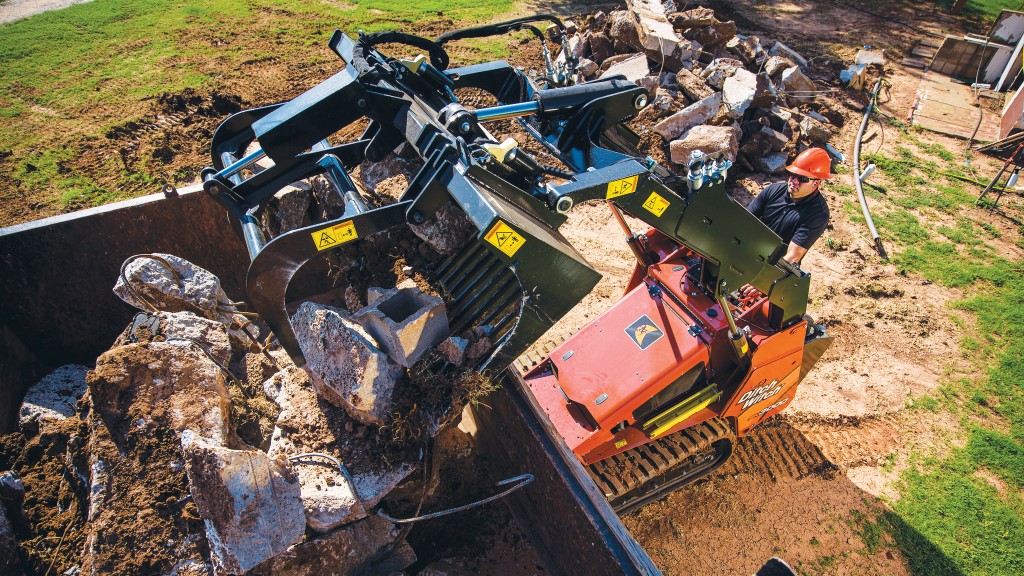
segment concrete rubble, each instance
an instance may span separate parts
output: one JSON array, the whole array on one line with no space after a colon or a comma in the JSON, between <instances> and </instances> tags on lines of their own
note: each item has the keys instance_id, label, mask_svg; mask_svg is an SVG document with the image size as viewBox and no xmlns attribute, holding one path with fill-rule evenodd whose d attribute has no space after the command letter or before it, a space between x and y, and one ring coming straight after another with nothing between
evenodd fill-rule
<instances>
[{"instance_id":1,"label":"concrete rubble","mask_svg":"<svg viewBox=\"0 0 1024 576\"><path fill-rule=\"evenodd\" d=\"M379 348L388 354L393 361L407 368L411 367L429 350L449 336L445 303L438 297L426 294L417 288L388 290L372 303L352 316L353 320L364 328L375 340Z\"/></svg>"},{"instance_id":2,"label":"concrete rubble","mask_svg":"<svg viewBox=\"0 0 1024 576\"><path fill-rule=\"evenodd\" d=\"M242 574L266 560L284 552L304 537L306 524L300 492L300 485L286 458L271 458L259 450L232 450L211 442L189 430L180 436L185 465L195 502L204 521L214 567L223 574Z\"/></svg>"},{"instance_id":3,"label":"concrete rubble","mask_svg":"<svg viewBox=\"0 0 1024 576\"><path fill-rule=\"evenodd\" d=\"M698 7L678 12L674 3L655 0L629 0L627 9L588 16L575 35L570 35L569 44L586 62L585 78L593 78L593 63L601 71L600 78L620 73L652 93L652 106L640 115L647 127L664 138L667 155L674 164L686 163L692 150L721 150L751 171L778 174L798 153L810 146L824 146L833 135L836 118L823 114L826 122L812 116L827 107L826 98L815 80L820 74L799 51L777 40L740 33L735 22L718 18L713 7ZM771 127L773 134L761 134L762 127Z\"/></svg>"},{"instance_id":4,"label":"concrete rubble","mask_svg":"<svg viewBox=\"0 0 1024 576\"><path fill-rule=\"evenodd\" d=\"M86 391L86 373L89 368L82 365L66 365L55 370L30 387L26 393L19 412L19 426L24 429L28 426L38 426L40 421L65 419L76 414L76 403Z\"/></svg>"},{"instance_id":5,"label":"concrete rubble","mask_svg":"<svg viewBox=\"0 0 1024 576\"><path fill-rule=\"evenodd\" d=\"M314 384L322 396L331 403L346 410L350 416L363 423L380 425L384 423L392 393L397 382L404 372L402 368L378 348L377 342L362 326L351 320L347 312L305 301L292 317L292 323L310 371L320 377Z\"/></svg>"}]
</instances>

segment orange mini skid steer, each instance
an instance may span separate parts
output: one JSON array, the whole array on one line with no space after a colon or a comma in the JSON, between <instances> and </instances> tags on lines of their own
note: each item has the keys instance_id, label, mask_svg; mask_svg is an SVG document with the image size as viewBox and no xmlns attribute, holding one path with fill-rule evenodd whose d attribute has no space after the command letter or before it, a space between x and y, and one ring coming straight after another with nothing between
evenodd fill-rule
<instances>
[{"instance_id":1,"label":"orange mini skid steer","mask_svg":"<svg viewBox=\"0 0 1024 576\"><path fill-rule=\"evenodd\" d=\"M743 300L730 297L715 300L701 284L703 258L661 232L650 230L642 239L644 260L638 265L622 299L552 351L549 357L521 377L568 446L585 465L614 508L622 514L717 469L731 456L733 440L782 410L793 400L799 383L832 341L807 317L779 329L772 329L773 304L762 294Z\"/></svg>"}]
</instances>

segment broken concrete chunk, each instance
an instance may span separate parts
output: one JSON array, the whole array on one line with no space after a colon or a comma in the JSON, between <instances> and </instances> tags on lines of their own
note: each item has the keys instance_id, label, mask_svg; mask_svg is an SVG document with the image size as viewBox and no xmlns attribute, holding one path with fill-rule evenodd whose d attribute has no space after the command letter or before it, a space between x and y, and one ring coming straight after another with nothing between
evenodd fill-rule
<instances>
[{"instance_id":1,"label":"broken concrete chunk","mask_svg":"<svg viewBox=\"0 0 1024 576\"><path fill-rule=\"evenodd\" d=\"M475 229L465 212L451 200L443 205L434 215L422 224L409 226L413 232L422 240L441 255L450 255L464 246Z\"/></svg>"},{"instance_id":2,"label":"broken concrete chunk","mask_svg":"<svg viewBox=\"0 0 1024 576\"><path fill-rule=\"evenodd\" d=\"M166 342L182 347L197 349L196 344L206 349L201 351L209 354L212 360L226 366L230 360L231 348L227 328L223 323L207 319L188 312L176 312L172 313L162 312L157 315L160 319L160 330Z\"/></svg>"},{"instance_id":3,"label":"broken concrete chunk","mask_svg":"<svg viewBox=\"0 0 1024 576\"><path fill-rule=\"evenodd\" d=\"M752 162L756 170L770 174L776 174L780 173L784 170L788 158L786 154L781 152L777 152L763 156L755 157Z\"/></svg>"},{"instance_id":4,"label":"broken concrete chunk","mask_svg":"<svg viewBox=\"0 0 1024 576\"><path fill-rule=\"evenodd\" d=\"M417 169L413 163L392 152L380 162L373 162L365 161L360 164L358 178L368 189L375 190L383 182L397 176L402 176L407 180L411 179Z\"/></svg>"},{"instance_id":5,"label":"broken concrete chunk","mask_svg":"<svg viewBox=\"0 0 1024 576\"><path fill-rule=\"evenodd\" d=\"M641 54L635 54L619 62L612 65L598 77L603 78L619 75L623 76L628 80L632 82L637 82L650 73L649 67L646 56Z\"/></svg>"},{"instance_id":6,"label":"broken concrete chunk","mask_svg":"<svg viewBox=\"0 0 1024 576\"><path fill-rule=\"evenodd\" d=\"M717 90L722 90L725 80L734 74L736 70L744 68L743 62L730 58L716 58L702 71L701 75L707 85Z\"/></svg>"},{"instance_id":7,"label":"broken concrete chunk","mask_svg":"<svg viewBox=\"0 0 1024 576\"><path fill-rule=\"evenodd\" d=\"M367 508L373 508L390 492L400 483L416 470L414 465L406 461L396 466L353 471L352 479L361 502Z\"/></svg>"},{"instance_id":8,"label":"broken concrete chunk","mask_svg":"<svg viewBox=\"0 0 1024 576\"><path fill-rule=\"evenodd\" d=\"M639 79L638 84L643 87L652 95L656 94L660 84L659 76L652 74Z\"/></svg>"},{"instance_id":9,"label":"broken concrete chunk","mask_svg":"<svg viewBox=\"0 0 1024 576\"><path fill-rule=\"evenodd\" d=\"M396 362L402 366L409 368L430 349L434 347L449 335L445 305L440 298L427 294L417 289L394 289L389 291L371 305L358 312L352 319L363 327L376 341L380 349L384 351Z\"/></svg>"},{"instance_id":10,"label":"broken concrete chunk","mask_svg":"<svg viewBox=\"0 0 1024 576\"><path fill-rule=\"evenodd\" d=\"M705 98L666 118L654 126L653 130L669 141L676 138L694 126L705 123L717 113L722 103L722 93L715 92Z\"/></svg>"},{"instance_id":11,"label":"broken concrete chunk","mask_svg":"<svg viewBox=\"0 0 1024 576\"><path fill-rule=\"evenodd\" d=\"M730 40L736 36L737 28L735 21L728 21L716 23L684 33L685 37L699 43L705 48L712 48L724 45Z\"/></svg>"},{"instance_id":12,"label":"broken concrete chunk","mask_svg":"<svg viewBox=\"0 0 1024 576\"><path fill-rule=\"evenodd\" d=\"M137 430L163 426L180 433L187 429L195 430L213 442L226 446L230 431L230 399L222 369L198 348L173 342L151 342L147 344L130 344L113 348L99 357L95 369L88 373L87 380L94 408L102 417L105 423L120 434L130 427Z\"/></svg>"},{"instance_id":13,"label":"broken concrete chunk","mask_svg":"<svg viewBox=\"0 0 1024 576\"><path fill-rule=\"evenodd\" d=\"M768 58L765 62L763 69L768 76L773 77L785 70L796 65L794 62L785 57L776 55Z\"/></svg>"},{"instance_id":14,"label":"broken concrete chunk","mask_svg":"<svg viewBox=\"0 0 1024 576\"><path fill-rule=\"evenodd\" d=\"M633 14L627 11L613 11L609 16L612 23L610 29L610 36L613 42L614 50L618 52L639 51L643 50L643 44L641 43L636 19Z\"/></svg>"},{"instance_id":15,"label":"broken concrete chunk","mask_svg":"<svg viewBox=\"0 0 1024 576\"><path fill-rule=\"evenodd\" d=\"M30 387L26 394L19 411L19 423L22 428L44 421L61 420L75 415L77 401L87 391L86 374L89 369L86 365L64 365L55 370Z\"/></svg>"},{"instance_id":16,"label":"broken concrete chunk","mask_svg":"<svg viewBox=\"0 0 1024 576\"><path fill-rule=\"evenodd\" d=\"M213 444L191 431L184 431L181 440L186 469L194 500L205 523L213 561L216 569L225 574L242 574L266 560L284 552L303 538L306 524L298 481L285 458L270 459L264 453L254 450L231 450Z\"/></svg>"},{"instance_id":17,"label":"broken concrete chunk","mask_svg":"<svg viewBox=\"0 0 1024 576\"><path fill-rule=\"evenodd\" d=\"M798 53L781 42L777 41L767 53L771 56L781 56L793 61L801 67L806 68L808 64L807 60Z\"/></svg>"},{"instance_id":18,"label":"broken concrete chunk","mask_svg":"<svg viewBox=\"0 0 1024 576\"><path fill-rule=\"evenodd\" d=\"M669 22L677 29L684 29L708 26L719 22L715 16L713 9L705 7L700 7L668 15Z\"/></svg>"},{"instance_id":19,"label":"broken concrete chunk","mask_svg":"<svg viewBox=\"0 0 1024 576\"><path fill-rule=\"evenodd\" d=\"M725 45L726 49L746 65L754 63L763 52L759 39L756 36L744 37L737 35L728 41Z\"/></svg>"},{"instance_id":20,"label":"broken concrete chunk","mask_svg":"<svg viewBox=\"0 0 1024 576\"><path fill-rule=\"evenodd\" d=\"M684 164L689 161L691 154L694 150L699 150L705 154L713 152L723 152L730 160L735 161L739 146L739 128L734 126L718 126L700 125L692 128L679 139L670 143L671 160L678 164Z\"/></svg>"},{"instance_id":21,"label":"broken concrete chunk","mask_svg":"<svg viewBox=\"0 0 1024 576\"><path fill-rule=\"evenodd\" d=\"M754 97L750 105L755 108L769 108L775 105L779 100L778 92L774 84L767 74L761 74L756 75L756 85Z\"/></svg>"},{"instance_id":22,"label":"broken concrete chunk","mask_svg":"<svg viewBox=\"0 0 1024 576\"><path fill-rule=\"evenodd\" d=\"M610 37L605 32L593 32L590 37L590 46L592 58L598 64L602 63L614 54L613 43Z\"/></svg>"},{"instance_id":23,"label":"broken concrete chunk","mask_svg":"<svg viewBox=\"0 0 1024 576\"><path fill-rule=\"evenodd\" d=\"M598 72L599 68L598 63L586 58L580 58L577 63L577 71L588 79Z\"/></svg>"},{"instance_id":24,"label":"broken concrete chunk","mask_svg":"<svg viewBox=\"0 0 1024 576\"><path fill-rule=\"evenodd\" d=\"M416 562L416 554L404 540L388 553L384 553L398 538L399 532L393 524L377 516L371 516L331 533L300 544L256 567L250 574L254 576L268 576L282 574L293 576L321 576L327 574L358 576L371 576L398 573Z\"/></svg>"},{"instance_id":25,"label":"broken concrete chunk","mask_svg":"<svg viewBox=\"0 0 1024 576\"><path fill-rule=\"evenodd\" d=\"M734 74L724 81L722 93L722 101L726 108L729 116L736 119L741 118L752 103L757 89L757 76L745 69L737 69Z\"/></svg>"},{"instance_id":26,"label":"broken concrete chunk","mask_svg":"<svg viewBox=\"0 0 1024 576\"><path fill-rule=\"evenodd\" d=\"M700 101L709 96L714 92L701 77L686 69L681 69L676 72L676 78L681 91L693 102Z\"/></svg>"},{"instance_id":27,"label":"broken concrete chunk","mask_svg":"<svg viewBox=\"0 0 1024 576\"><path fill-rule=\"evenodd\" d=\"M265 230L269 233L271 237L276 237L283 233L302 227L308 220L308 214L312 199L311 187L307 184L302 182L297 182L290 185L286 185L269 199L261 215L261 221Z\"/></svg>"},{"instance_id":28,"label":"broken concrete chunk","mask_svg":"<svg viewBox=\"0 0 1024 576\"><path fill-rule=\"evenodd\" d=\"M875 51L865 50L859 50L855 58L855 64L862 65L868 65L875 64L884 66L885 62L885 58L884 54L881 50Z\"/></svg>"},{"instance_id":29,"label":"broken concrete chunk","mask_svg":"<svg viewBox=\"0 0 1024 576\"><path fill-rule=\"evenodd\" d=\"M465 357L466 351L469 345L469 341L464 338L452 336L441 342L438 346L438 351L442 353L450 363L457 366L461 366L465 361Z\"/></svg>"},{"instance_id":30,"label":"broken concrete chunk","mask_svg":"<svg viewBox=\"0 0 1024 576\"><path fill-rule=\"evenodd\" d=\"M821 145L827 142L832 136L831 132L825 124L807 115L800 121L800 128L802 133L810 142Z\"/></svg>"},{"instance_id":31,"label":"broken concrete chunk","mask_svg":"<svg viewBox=\"0 0 1024 576\"><path fill-rule=\"evenodd\" d=\"M815 84L800 71L799 67L794 66L783 71L780 78L781 83L787 99L791 103L807 103L814 100L816 88Z\"/></svg>"},{"instance_id":32,"label":"broken concrete chunk","mask_svg":"<svg viewBox=\"0 0 1024 576\"><path fill-rule=\"evenodd\" d=\"M272 458L312 452L327 453L339 460L337 439L331 431L330 421L341 421L347 418L343 410L322 402L301 369L294 368L283 371L277 383L280 387L277 400L281 409L267 454ZM341 470L332 460L320 457L308 457L292 464L301 487L300 493L307 522L314 531L324 532L364 517L366 512L353 484L349 479L346 471Z\"/></svg>"},{"instance_id":33,"label":"broken concrete chunk","mask_svg":"<svg viewBox=\"0 0 1024 576\"><path fill-rule=\"evenodd\" d=\"M136 258L127 265L124 276L130 284L131 290L126 286L123 279L119 277L113 290L121 299L130 305L145 311L152 310L140 298L153 305L158 310L171 312L190 311L211 319L217 319L219 315L218 304L226 303L228 299L221 286L219 279L212 273L180 257L168 254L152 254L156 258L146 257Z\"/></svg>"},{"instance_id":34,"label":"broken concrete chunk","mask_svg":"<svg viewBox=\"0 0 1024 576\"><path fill-rule=\"evenodd\" d=\"M357 323L348 319L346 314L337 309L305 301L299 308L291 321L309 370L319 377L313 382L317 392L331 403L345 409L350 416L363 423L381 425L390 409L391 397L396 383L405 371L377 347L376 340Z\"/></svg>"}]
</instances>

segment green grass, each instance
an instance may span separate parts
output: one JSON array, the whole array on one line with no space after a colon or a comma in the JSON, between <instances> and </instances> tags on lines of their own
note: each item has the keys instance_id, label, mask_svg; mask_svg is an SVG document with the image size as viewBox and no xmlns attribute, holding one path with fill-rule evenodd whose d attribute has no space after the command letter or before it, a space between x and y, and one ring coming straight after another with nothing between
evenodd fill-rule
<instances>
[{"instance_id":1,"label":"green grass","mask_svg":"<svg viewBox=\"0 0 1024 576\"><path fill-rule=\"evenodd\" d=\"M229 85L266 80L244 76L258 71L260 62L274 61L296 71L336 58L325 45L334 29L339 28L353 36L357 31L406 30L453 20L453 27L491 21L513 8L511 0L354 1L334 4L318 0L208 0L204 2L166 2L162 0L101 0L44 13L0 27L0 150L22 160L12 173L3 173L17 188L3 193L57 198L63 210L101 204L123 197L122 191L106 190L86 176L69 174L60 163L87 152L89 141L102 141L112 127L132 122L143 124L152 120L151 99L192 89L211 92ZM509 37L461 41L461 57L484 61L507 56ZM110 172L123 172L125 187L137 189L157 179L147 166L152 159L140 156L138 166ZM283 82L281 93L297 88Z\"/></svg>"},{"instance_id":2,"label":"green grass","mask_svg":"<svg viewBox=\"0 0 1024 576\"><path fill-rule=\"evenodd\" d=\"M878 166L884 197L872 201L875 224L895 253L893 259L902 274L922 277L942 286L961 289L969 296L951 306L974 315L977 330L957 319L964 332L960 352L978 367L976 375L952 379L930 395L914 399L907 408L929 413L950 412L968 432L966 444L941 459L913 453L908 470L901 475L898 487L901 498L891 503L892 510L874 518L853 518L870 552L878 531L888 533L907 558L912 575L1024 574L1024 390L1024 357L1019 346L1024 340L1024 261L999 257L990 242L1003 236L994 225L977 222L970 214L977 191L948 174L958 174L955 155L939 145L923 143L910 134L902 136L916 148L897 147L892 155L873 155L868 158ZM843 210L854 221L863 222L858 206L847 197L843 199ZM932 224L933 216L941 216L954 224Z\"/></svg>"},{"instance_id":3,"label":"green grass","mask_svg":"<svg viewBox=\"0 0 1024 576\"><path fill-rule=\"evenodd\" d=\"M984 21L990 25L1003 9L1014 10L1019 10L1022 4L1016 0L969 0L964 9L963 14L965 17ZM948 9L953 5L954 0L944 0L939 4Z\"/></svg>"}]
</instances>

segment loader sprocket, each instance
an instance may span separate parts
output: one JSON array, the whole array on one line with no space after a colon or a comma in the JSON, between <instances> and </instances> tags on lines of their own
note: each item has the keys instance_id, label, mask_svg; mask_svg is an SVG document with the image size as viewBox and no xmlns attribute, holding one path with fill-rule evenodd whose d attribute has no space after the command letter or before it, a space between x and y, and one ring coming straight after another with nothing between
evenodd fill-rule
<instances>
[{"instance_id":1,"label":"loader sprocket","mask_svg":"<svg viewBox=\"0 0 1024 576\"><path fill-rule=\"evenodd\" d=\"M638 507L658 499L670 492L709 474L726 462L731 455L735 438L727 421L722 418L715 418L669 436L621 453L586 467L588 471L617 513L625 514Z\"/></svg>"}]
</instances>

